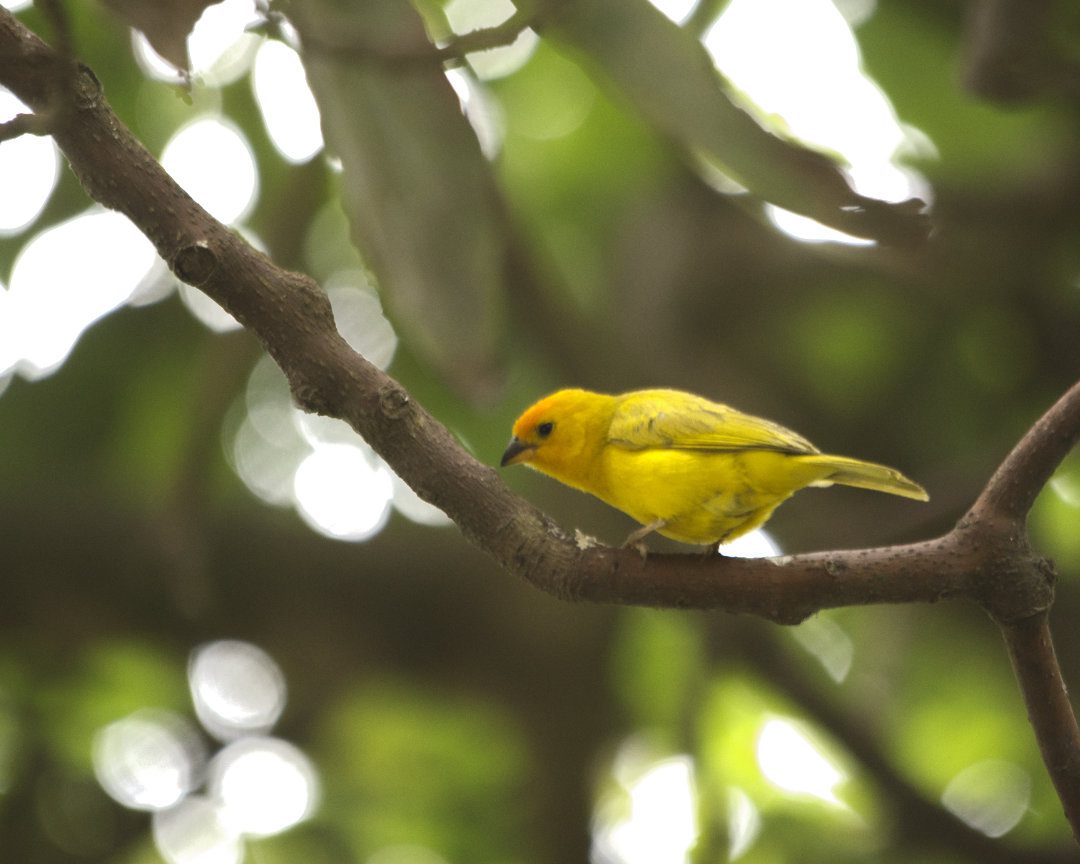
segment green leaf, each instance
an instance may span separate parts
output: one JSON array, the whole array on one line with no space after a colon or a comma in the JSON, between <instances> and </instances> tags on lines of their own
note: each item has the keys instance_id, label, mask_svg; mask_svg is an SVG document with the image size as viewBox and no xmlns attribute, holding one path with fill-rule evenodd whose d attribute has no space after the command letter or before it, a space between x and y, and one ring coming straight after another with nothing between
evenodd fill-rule
<instances>
[{"instance_id":1,"label":"green leaf","mask_svg":"<svg viewBox=\"0 0 1080 864\"><path fill-rule=\"evenodd\" d=\"M504 209L488 163L425 34L421 19L405 0L367 0L361 4L331 0L301 0L290 7L303 38L308 76L320 107L326 140L343 164L342 203L351 223L353 239L376 277L393 317L416 351L457 386L478 395L493 385L498 370L497 345L501 331L507 243Z\"/></svg>"},{"instance_id":2,"label":"green leaf","mask_svg":"<svg viewBox=\"0 0 1080 864\"><path fill-rule=\"evenodd\" d=\"M896 205L863 197L852 189L834 161L823 154L772 134L733 101L725 82L700 43L645 0L583 0L544 7L538 19L544 33L580 54L583 62L620 91L653 126L691 152L722 165L725 172L761 198L848 233L889 243L909 243L924 239L928 229L921 202L913 200Z\"/></svg>"}]
</instances>

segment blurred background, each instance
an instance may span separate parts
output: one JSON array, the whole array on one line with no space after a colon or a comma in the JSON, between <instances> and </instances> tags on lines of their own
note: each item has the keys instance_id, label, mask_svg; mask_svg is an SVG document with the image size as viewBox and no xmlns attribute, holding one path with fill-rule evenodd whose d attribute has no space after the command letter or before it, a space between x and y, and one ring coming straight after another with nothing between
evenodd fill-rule
<instances>
[{"instance_id":1,"label":"blurred background","mask_svg":"<svg viewBox=\"0 0 1080 864\"><path fill-rule=\"evenodd\" d=\"M563 604L506 575L407 488L344 424L294 410L283 375L220 307L174 280L130 222L89 202L47 136L0 143L0 857L2 862L483 864L682 864L686 862L1030 862L1075 860L1075 847L1039 757L1003 647L989 618L969 604L836 610L789 629L733 616ZM66 43L95 70L114 109L196 200L286 267L311 273L329 292L342 333L370 360L389 370L481 460L495 465L521 408L558 386L686 388L792 427L826 450L893 464L931 491L928 505L843 488L802 492L732 555L902 543L949 530L1017 438L1076 379L1080 364L1080 135L1076 90L1080 16L1070 3L1041 3L1018 30L1008 4L880 0L583 2L581 17L494 0L347 3L295 0L282 18L251 2L4 4L48 41ZM877 244L761 201L729 163L755 164L707 129L722 82L734 99L773 132L830 155L866 197L929 203L933 229L928 243ZM1060 469L1031 514L1033 540L1060 568L1055 632L1067 682L1080 678L1080 460ZM619 543L632 524L598 502L517 468L505 480L566 527ZM495 48L443 66L423 58L429 44L507 21ZM0 121L25 109L0 90Z\"/></svg>"}]
</instances>

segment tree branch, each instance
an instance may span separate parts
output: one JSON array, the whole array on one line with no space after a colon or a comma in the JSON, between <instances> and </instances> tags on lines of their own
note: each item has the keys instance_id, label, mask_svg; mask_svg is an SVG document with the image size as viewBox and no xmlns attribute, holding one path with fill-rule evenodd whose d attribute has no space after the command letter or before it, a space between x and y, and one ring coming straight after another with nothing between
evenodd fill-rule
<instances>
[{"instance_id":1,"label":"tree branch","mask_svg":"<svg viewBox=\"0 0 1080 864\"><path fill-rule=\"evenodd\" d=\"M26 134L41 136L50 134L51 130L47 119L42 115L34 113L20 113L11 119L0 124L0 143L20 137Z\"/></svg>"},{"instance_id":2,"label":"tree branch","mask_svg":"<svg viewBox=\"0 0 1080 864\"><path fill-rule=\"evenodd\" d=\"M309 276L283 270L207 214L160 166L111 111L93 74L83 66L75 69L7 12L0 9L0 80L34 109L58 100L52 132L78 177L92 198L127 215L148 237L177 276L207 293L256 335L285 372L296 400L305 409L345 419L414 490L450 515L465 535L509 570L563 599L676 607L720 608L793 624L822 607L887 602L932 602L951 596L974 596L981 556L958 548L951 537L903 547L812 554L770 561L703 559L699 556L652 555L645 562L635 551L577 545L544 514L511 492L492 469L470 456L447 430L393 380L353 351L336 331L327 297Z\"/></svg>"},{"instance_id":3,"label":"tree branch","mask_svg":"<svg viewBox=\"0 0 1080 864\"><path fill-rule=\"evenodd\" d=\"M1055 470L1080 439L1080 382L1069 390L1040 418L1003 461L969 512L968 519L991 519L998 518L1023 523L1036 498Z\"/></svg>"},{"instance_id":4,"label":"tree branch","mask_svg":"<svg viewBox=\"0 0 1080 864\"><path fill-rule=\"evenodd\" d=\"M1020 621L1001 626L1015 674L1022 691L1029 719L1034 731L1042 756L1075 835L1080 839L1080 731L1057 660L1046 612Z\"/></svg>"},{"instance_id":5,"label":"tree branch","mask_svg":"<svg viewBox=\"0 0 1080 864\"><path fill-rule=\"evenodd\" d=\"M894 833L900 848L952 854L980 864L1064 864L1077 858L1072 848L1033 848L1015 845L990 837L969 825L928 796L907 778L867 726L838 706L835 699L831 699L802 663L798 663L772 639L759 629L743 626L732 639L727 633L723 649L730 652L795 703L803 712L837 741L857 760L890 804Z\"/></svg>"},{"instance_id":6,"label":"tree branch","mask_svg":"<svg viewBox=\"0 0 1080 864\"><path fill-rule=\"evenodd\" d=\"M286 375L295 399L304 409L345 419L420 496L449 514L465 535L508 570L562 599L688 608L713 608L753 614L781 623L796 623L821 608L872 603L932 602L962 596L979 602L1003 629L1047 764L1075 830L1080 834L1080 755L1076 728L1045 627L1045 614L1053 599L1053 569L1030 549L1021 521L1038 490L1080 434L1080 388L1073 388L1018 444L963 521L944 537L904 546L817 553L768 560L706 559L696 555L651 555L645 561L634 551L575 544L544 514L512 493L492 469L469 456L453 436L396 382L353 351L336 330L328 299L311 277L283 270L211 217L176 184L110 109L93 74L47 46L8 12L0 8L0 81L36 111L51 111L53 136L88 193L100 203L124 213L143 231L178 277L201 289L255 333Z\"/></svg>"}]
</instances>

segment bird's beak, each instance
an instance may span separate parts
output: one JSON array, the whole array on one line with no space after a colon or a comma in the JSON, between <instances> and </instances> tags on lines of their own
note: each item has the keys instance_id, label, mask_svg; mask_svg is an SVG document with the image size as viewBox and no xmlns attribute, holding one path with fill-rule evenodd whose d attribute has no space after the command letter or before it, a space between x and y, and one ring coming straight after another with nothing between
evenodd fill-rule
<instances>
[{"instance_id":1,"label":"bird's beak","mask_svg":"<svg viewBox=\"0 0 1080 864\"><path fill-rule=\"evenodd\" d=\"M524 455L535 449L535 445L525 443L516 437L513 437L507 447L501 459L500 464L502 467L526 460Z\"/></svg>"}]
</instances>

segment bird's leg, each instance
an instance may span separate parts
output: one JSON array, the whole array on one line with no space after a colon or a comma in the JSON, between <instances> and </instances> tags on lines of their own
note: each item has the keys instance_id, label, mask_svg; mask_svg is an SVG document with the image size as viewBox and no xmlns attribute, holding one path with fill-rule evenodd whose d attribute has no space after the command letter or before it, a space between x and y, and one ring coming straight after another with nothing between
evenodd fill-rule
<instances>
[{"instance_id":1,"label":"bird's leg","mask_svg":"<svg viewBox=\"0 0 1080 864\"><path fill-rule=\"evenodd\" d=\"M646 546L642 541L650 534L666 525L667 521L663 519L658 519L648 524L642 526L630 533L622 545L622 548L635 548L643 558L647 558L648 550Z\"/></svg>"}]
</instances>

